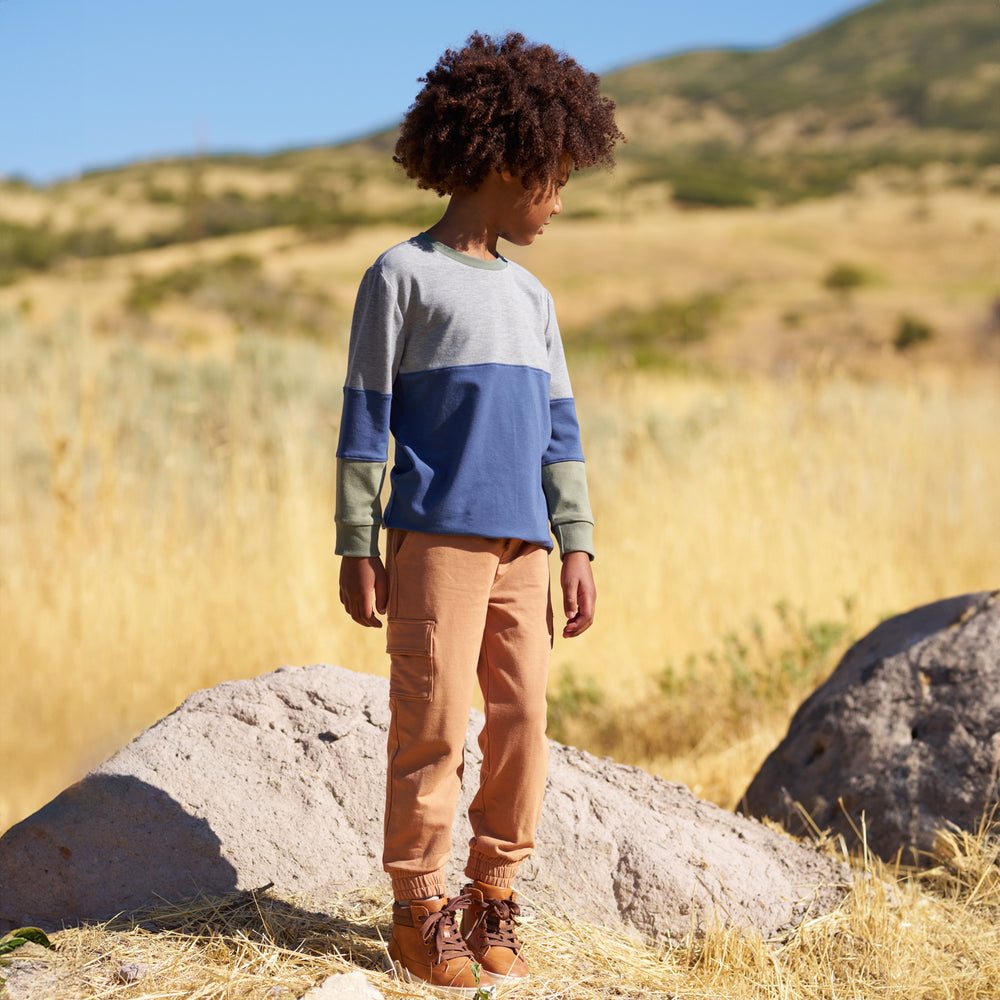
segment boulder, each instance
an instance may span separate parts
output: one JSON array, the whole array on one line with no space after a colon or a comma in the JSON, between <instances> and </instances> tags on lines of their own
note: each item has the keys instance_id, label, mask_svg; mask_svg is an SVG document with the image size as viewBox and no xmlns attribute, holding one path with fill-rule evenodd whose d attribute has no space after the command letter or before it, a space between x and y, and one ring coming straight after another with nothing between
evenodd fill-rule
<instances>
[{"instance_id":1,"label":"boulder","mask_svg":"<svg viewBox=\"0 0 1000 1000\"><path fill-rule=\"evenodd\" d=\"M323 894L388 883L380 864L386 736L389 719L387 680L330 666L288 668L192 694L180 707L0 839L0 926L31 924L48 927L104 918L166 900L266 885L322 902ZM517 885L525 901L560 913L627 928L651 940L677 938L714 920L753 927L767 937L837 903L850 877L848 870L827 856L761 824L696 799L687 788L553 742L546 801L537 836L537 855L523 864ZM467 780L456 819L450 887L459 888L469 827L465 814L475 782ZM466 749L470 777L481 759L476 740L483 716L471 713Z\"/></svg>"},{"instance_id":2,"label":"boulder","mask_svg":"<svg viewBox=\"0 0 1000 1000\"><path fill-rule=\"evenodd\" d=\"M852 846L858 844L858 831L865 830L868 848L888 862L902 856L908 863L926 864L938 833L948 826L974 831L1000 798L1000 591L967 594L921 607L882 623L847 652L831 677L804 702L793 717L786 737L766 760L745 793L742 808L747 814L777 820L793 833L804 833L810 824L842 834Z\"/></svg>"}]
</instances>

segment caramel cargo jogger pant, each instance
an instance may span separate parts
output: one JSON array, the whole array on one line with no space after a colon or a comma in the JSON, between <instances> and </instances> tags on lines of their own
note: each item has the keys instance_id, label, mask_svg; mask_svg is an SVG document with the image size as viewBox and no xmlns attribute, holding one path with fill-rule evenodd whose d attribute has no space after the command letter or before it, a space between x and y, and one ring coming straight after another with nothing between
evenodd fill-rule
<instances>
[{"instance_id":1,"label":"caramel cargo jogger pant","mask_svg":"<svg viewBox=\"0 0 1000 1000\"><path fill-rule=\"evenodd\" d=\"M547 549L517 540L435 535L389 529L387 536L388 608L387 649L391 657L389 734L383 865L392 880L395 899L406 900L446 894L444 868L450 853L452 827L463 774L465 737L477 676L483 693L486 721L479 740L483 755L479 788L468 811L473 833L465 876L503 887L511 886L519 863L532 852L545 784L548 758L545 691L552 640L552 622Z\"/></svg>"}]
</instances>

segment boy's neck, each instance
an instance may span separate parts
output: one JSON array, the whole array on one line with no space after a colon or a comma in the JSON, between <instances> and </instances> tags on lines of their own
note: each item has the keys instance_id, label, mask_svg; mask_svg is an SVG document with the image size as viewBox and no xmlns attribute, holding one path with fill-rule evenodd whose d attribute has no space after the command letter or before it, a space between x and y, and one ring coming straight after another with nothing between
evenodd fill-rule
<instances>
[{"instance_id":1,"label":"boy's neck","mask_svg":"<svg viewBox=\"0 0 1000 1000\"><path fill-rule=\"evenodd\" d=\"M474 191L458 191L452 194L442 218L427 230L428 235L439 242L461 253L483 260L496 260L499 256L497 249L500 227L493 221L492 200L489 193L489 184Z\"/></svg>"}]
</instances>

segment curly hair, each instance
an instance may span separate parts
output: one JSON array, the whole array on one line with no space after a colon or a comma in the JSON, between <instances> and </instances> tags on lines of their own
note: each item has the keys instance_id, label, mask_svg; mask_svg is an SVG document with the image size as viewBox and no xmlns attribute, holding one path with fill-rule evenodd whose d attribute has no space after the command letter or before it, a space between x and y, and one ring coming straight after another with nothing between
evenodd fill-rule
<instances>
[{"instance_id":1,"label":"curly hair","mask_svg":"<svg viewBox=\"0 0 1000 1000\"><path fill-rule=\"evenodd\" d=\"M393 159L422 187L446 196L461 188L477 189L491 171L507 169L527 187L546 184L557 175L562 156L568 153L577 169L596 165L613 166L615 143L625 139L614 121L615 102L599 94L599 77L583 69L576 61L546 45L528 43L521 33L510 33L500 40L475 32L460 51L447 50L432 70L418 80L424 85L403 120Z\"/></svg>"}]
</instances>

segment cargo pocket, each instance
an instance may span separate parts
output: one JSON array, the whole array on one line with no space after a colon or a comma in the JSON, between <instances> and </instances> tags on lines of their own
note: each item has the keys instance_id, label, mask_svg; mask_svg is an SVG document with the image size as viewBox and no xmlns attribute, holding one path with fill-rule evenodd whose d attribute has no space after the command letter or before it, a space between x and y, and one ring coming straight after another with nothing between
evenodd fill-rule
<instances>
[{"instance_id":1,"label":"cargo pocket","mask_svg":"<svg viewBox=\"0 0 1000 1000\"><path fill-rule=\"evenodd\" d=\"M391 658L390 679L390 698L409 700L430 701L433 695L433 650L434 620L423 620L388 619L386 649Z\"/></svg>"}]
</instances>

